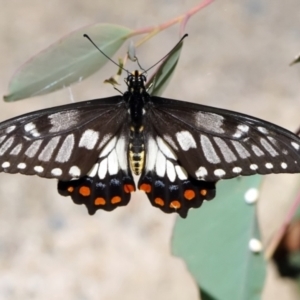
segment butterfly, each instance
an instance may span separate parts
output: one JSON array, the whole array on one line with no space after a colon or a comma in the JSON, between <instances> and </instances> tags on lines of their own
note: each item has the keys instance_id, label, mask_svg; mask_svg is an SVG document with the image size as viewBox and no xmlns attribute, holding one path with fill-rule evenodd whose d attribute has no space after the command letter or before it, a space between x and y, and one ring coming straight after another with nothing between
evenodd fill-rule
<instances>
[{"instance_id":1,"label":"butterfly","mask_svg":"<svg viewBox=\"0 0 300 300\"><path fill-rule=\"evenodd\" d=\"M146 78L143 73L136 71L126 77L128 89L124 94L115 96L54 107L29 113L0 123L0 172L17 173L58 179L58 193L63 196L70 196L75 204L83 204L87 207L89 214L93 214L99 209L110 211L118 207L127 205L132 193L137 189L132 174L139 175L138 189L145 192L152 205L167 213L175 212L185 219L190 208L199 208L204 200L210 200L215 197L217 181L246 175L278 173L300 173L300 140L298 136L278 126L262 120L232 111L149 95L145 86Z\"/></svg>"}]
</instances>

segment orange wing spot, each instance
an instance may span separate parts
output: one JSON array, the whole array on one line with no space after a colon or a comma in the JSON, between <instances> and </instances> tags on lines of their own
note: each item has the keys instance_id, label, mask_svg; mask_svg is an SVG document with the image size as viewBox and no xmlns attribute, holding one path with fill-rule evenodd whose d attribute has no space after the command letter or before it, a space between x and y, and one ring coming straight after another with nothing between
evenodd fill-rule
<instances>
[{"instance_id":1,"label":"orange wing spot","mask_svg":"<svg viewBox=\"0 0 300 300\"><path fill-rule=\"evenodd\" d=\"M169 208L179 209L181 206L180 202L176 200L175 200L171 202L169 206L171 207Z\"/></svg>"},{"instance_id":2,"label":"orange wing spot","mask_svg":"<svg viewBox=\"0 0 300 300\"><path fill-rule=\"evenodd\" d=\"M135 189L133 185L129 184L125 184L124 187L125 194L126 193L130 193L134 191Z\"/></svg>"},{"instance_id":3,"label":"orange wing spot","mask_svg":"<svg viewBox=\"0 0 300 300\"><path fill-rule=\"evenodd\" d=\"M200 189L200 193L202 196L206 196L208 191L206 189L202 189L201 191Z\"/></svg>"},{"instance_id":4,"label":"orange wing spot","mask_svg":"<svg viewBox=\"0 0 300 300\"><path fill-rule=\"evenodd\" d=\"M155 198L154 202L158 205L160 206L164 206L165 203L164 202L161 198Z\"/></svg>"},{"instance_id":5,"label":"orange wing spot","mask_svg":"<svg viewBox=\"0 0 300 300\"><path fill-rule=\"evenodd\" d=\"M94 202L95 205L105 205L106 204L106 200L104 198L98 197L97 197Z\"/></svg>"},{"instance_id":6,"label":"orange wing spot","mask_svg":"<svg viewBox=\"0 0 300 300\"><path fill-rule=\"evenodd\" d=\"M151 188L152 189L150 184L145 184L145 183L141 185L139 189L145 191L143 192L150 193L151 192Z\"/></svg>"},{"instance_id":7,"label":"orange wing spot","mask_svg":"<svg viewBox=\"0 0 300 300\"><path fill-rule=\"evenodd\" d=\"M90 196L91 192L90 188L86 186L81 186L79 190L79 193L83 196L88 197L86 196Z\"/></svg>"},{"instance_id":8,"label":"orange wing spot","mask_svg":"<svg viewBox=\"0 0 300 300\"><path fill-rule=\"evenodd\" d=\"M114 204L116 204L120 202L121 202L121 197L117 196L115 196L111 199L111 203Z\"/></svg>"},{"instance_id":9,"label":"orange wing spot","mask_svg":"<svg viewBox=\"0 0 300 300\"><path fill-rule=\"evenodd\" d=\"M74 187L71 186L67 188L67 190L70 194L71 193L74 191Z\"/></svg>"},{"instance_id":10,"label":"orange wing spot","mask_svg":"<svg viewBox=\"0 0 300 300\"><path fill-rule=\"evenodd\" d=\"M184 193L184 197L188 200L192 200L195 196L195 192L192 190L186 190Z\"/></svg>"}]
</instances>

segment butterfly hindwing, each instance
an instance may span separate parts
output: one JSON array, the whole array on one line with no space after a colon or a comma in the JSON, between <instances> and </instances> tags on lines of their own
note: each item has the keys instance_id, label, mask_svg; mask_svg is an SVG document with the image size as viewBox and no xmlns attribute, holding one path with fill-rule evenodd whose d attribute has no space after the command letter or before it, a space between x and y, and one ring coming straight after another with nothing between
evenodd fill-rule
<instances>
[{"instance_id":1,"label":"butterfly hindwing","mask_svg":"<svg viewBox=\"0 0 300 300\"><path fill-rule=\"evenodd\" d=\"M148 108L147 121L153 124L155 133L168 144L188 174L196 179L208 181L214 181L231 178L241 175L280 173L295 173L300 171L299 156L300 143L299 138L290 132L276 125L245 115L229 111L191 103L156 97L152 97Z\"/></svg>"},{"instance_id":2,"label":"butterfly hindwing","mask_svg":"<svg viewBox=\"0 0 300 300\"><path fill-rule=\"evenodd\" d=\"M144 169L138 184L139 189L144 191L149 199L152 205L159 208L166 213L177 212L181 217L185 218L189 209L200 207L204 200L212 200L215 196L215 182L206 182L201 180L197 180L190 176L180 164L178 158L174 152L170 147L160 136L156 135L153 129L153 124L148 123L145 127L145 142L146 156Z\"/></svg>"},{"instance_id":3,"label":"butterfly hindwing","mask_svg":"<svg viewBox=\"0 0 300 300\"><path fill-rule=\"evenodd\" d=\"M110 140L99 154L98 159L87 174L88 175L78 179L67 181L63 181L59 180L58 185L58 190L61 195L66 196L71 196L72 200L77 204L83 204L87 207L89 214L94 214L99 209L103 209L107 211L111 211L119 206L124 206L128 204L131 196L131 192L135 191L135 185L129 165L127 152L129 139L128 128L129 127L126 122L119 133Z\"/></svg>"}]
</instances>

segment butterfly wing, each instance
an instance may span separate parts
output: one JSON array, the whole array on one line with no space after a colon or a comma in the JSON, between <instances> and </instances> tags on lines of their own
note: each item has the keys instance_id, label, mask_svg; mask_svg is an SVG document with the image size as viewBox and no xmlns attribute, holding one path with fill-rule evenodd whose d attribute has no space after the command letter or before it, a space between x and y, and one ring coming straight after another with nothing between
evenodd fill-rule
<instances>
[{"instance_id":1,"label":"butterfly wing","mask_svg":"<svg viewBox=\"0 0 300 300\"><path fill-rule=\"evenodd\" d=\"M90 169L96 160L99 154L105 145L120 129L124 123L126 118L126 110L122 98L117 96L101 100L86 101L52 108L38 111L20 116L6 121L0 124L0 171L10 173L20 173L28 175L35 174L42 177L55 178L66 180L86 174Z\"/></svg>"},{"instance_id":2,"label":"butterfly wing","mask_svg":"<svg viewBox=\"0 0 300 300\"><path fill-rule=\"evenodd\" d=\"M199 207L204 200L212 200L215 196L215 182L223 178L227 179L242 175L300 172L300 139L292 133L271 123L245 115L225 110L174 100L157 97L152 97L146 108L147 112L145 116L145 141L146 157L145 166L138 184L139 189L145 191L151 203L155 206L168 213L175 212L179 213L181 217L186 217L189 209Z\"/></svg>"},{"instance_id":3,"label":"butterfly wing","mask_svg":"<svg viewBox=\"0 0 300 300\"><path fill-rule=\"evenodd\" d=\"M75 204L83 204L87 207L89 214L93 215L98 209L103 209L107 211L111 211L119 206L126 206L130 200L131 192L135 191L135 185L129 165L128 158L128 145L129 141L128 128L126 121L120 132L112 137L100 153L96 161L90 170L87 175L75 180L65 181L58 180L58 190L61 195L66 196L71 196Z\"/></svg>"},{"instance_id":4,"label":"butterfly wing","mask_svg":"<svg viewBox=\"0 0 300 300\"><path fill-rule=\"evenodd\" d=\"M19 173L49 178L56 178L60 180L58 185L59 193L65 196L70 195L75 203L87 205L88 211L92 214L99 208L111 210L121 205L126 205L130 199L130 193L136 188L129 168L127 155L129 131L127 107L121 96L116 96L108 98L75 103L38 111L11 119L0 124L0 171L10 173Z\"/></svg>"},{"instance_id":5,"label":"butterfly wing","mask_svg":"<svg viewBox=\"0 0 300 300\"><path fill-rule=\"evenodd\" d=\"M186 170L178 159L177 155L172 149L157 133L151 122L145 122L145 153L146 151L145 165L138 184L138 188L144 191L153 206L160 208L163 212L168 213L177 212L181 217L186 218L189 208L197 208L201 206L204 200L212 200L215 196L215 183L201 180L197 180L188 174Z\"/></svg>"},{"instance_id":6,"label":"butterfly wing","mask_svg":"<svg viewBox=\"0 0 300 300\"><path fill-rule=\"evenodd\" d=\"M148 120L153 126L156 133L170 148L176 156L180 164L187 172L191 176L196 179L215 182L220 179L227 179L242 175L281 173L293 173L300 172L300 140L298 136L274 124L242 114L222 109L157 97L151 97L147 115Z\"/></svg>"}]
</instances>

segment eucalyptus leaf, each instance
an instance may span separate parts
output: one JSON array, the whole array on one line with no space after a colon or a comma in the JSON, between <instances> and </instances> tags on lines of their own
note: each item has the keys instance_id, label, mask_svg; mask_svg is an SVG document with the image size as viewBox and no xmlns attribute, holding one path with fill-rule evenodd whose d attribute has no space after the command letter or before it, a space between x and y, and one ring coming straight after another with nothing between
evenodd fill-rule
<instances>
[{"instance_id":1,"label":"eucalyptus leaf","mask_svg":"<svg viewBox=\"0 0 300 300\"><path fill-rule=\"evenodd\" d=\"M174 230L172 250L175 255L184 259L190 271L199 285L205 292L204 299L231 300L256 300L261 299L261 295L265 277L265 262L262 253L250 250L248 243L257 241L259 246L260 234L257 222L255 204L246 204L245 197L257 192L262 176L249 176L218 182L217 197L209 202L205 202L201 208L191 211L187 219L177 219Z\"/></svg>"},{"instance_id":2,"label":"eucalyptus leaf","mask_svg":"<svg viewBox=\"0 0 300 300\"><path fill-rule=\"evenodd\" d=\"M9 94L3 98L9 102L45 94L52 92L80 81L94 73L102 67L108 60L87 39L83 37L84 33L88 34L96 44L107 56L112 57L133 31L127 28L110 24L96 24L78 30L63 38L43 51L23 65L14 75L9 86Z\"/></svg>"},{"instance_id":3,"label":"eucalyptus leaf","mask_svg":"<svg viewBox=\"0 0 300 300\"><path fill-rule=\"evenodd\" d=\"M178 44L177 44L160 66L153 76L149 79L147 83L146 88L149 88L148 93L153 96L158 96L162 95L168 84L174 71L179 60L180 55L183 44L183 40Z\"/></svg>"}]
</instances>

